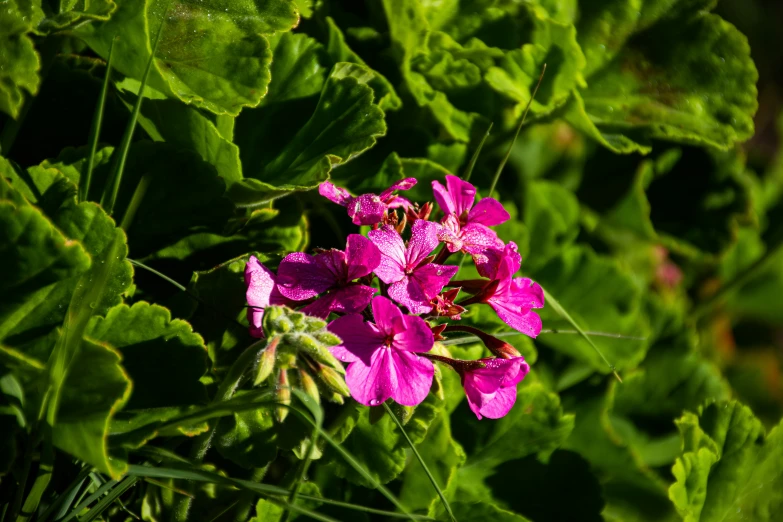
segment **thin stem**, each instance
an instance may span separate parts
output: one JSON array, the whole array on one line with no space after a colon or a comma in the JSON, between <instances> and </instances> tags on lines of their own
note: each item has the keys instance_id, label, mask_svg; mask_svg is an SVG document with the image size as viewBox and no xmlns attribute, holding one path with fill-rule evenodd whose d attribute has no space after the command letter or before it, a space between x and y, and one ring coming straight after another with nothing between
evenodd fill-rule
<instances>
[{"instance_id":1,"label":"thin stem","mask_svg":"<svg viewBox=\"0 0 783 522\"><path fill-rule=\"evenodd\" d=\"M150 173L145 173L142 177L137 186L123 218L120 227L127 232L152 180L152 177Z\"/></svg>"},{"instance_id":2,"label":"thin stem","mask_svg":"<svg viewBox=\"0 0 783 522\"><path fill-rule=\"evenodd\" d=\"M406 432L402 424L390 408L387 402L384 402L383 405L387 413L393 420L400 430L425 472L431 483L435 489L442 503L450 518L453 522L457 522L457 520L453 513L449 504L443 492L418 451L415 445Z\"/></svg>"},{"instance_id":3,"label":"thin stem","mask_svg":"<svg viewBox=\"0 0 783 522\"><path fill-rule=\"evenodd\" d=\"M465 181L469 181L478 158L483 147L486 141L489 136L492 129L494 123L491 122L487 130L478 147L474 153L465 171L464 176Z\"/></svg>"},{"instance_id":4,"label":"thin stem","mask_svg":"<svg viewBox=\"0 0 783 522\"><path fill-rule=\"evenodd\" d=\"M647 337L629 336L615 333L592 331L582 331L586 334L592 336L641 341L647 340ZM468 344L480 341L480 338L474 335L467 335L454 338L450 338L439 342L444 345L457 345ZM582 335L582 333L576 330L566 329L542 329L539 335L550 334L571 334ZM525 334L518 332L500 332L491 334L492 336L500 338L507 337L513 337Z\"/></svg>"},{"instance_id":5,"label":"thin stem","mask_svg":"<svg viewBox=\"0 0 783 522\"><path fill-rule=\"evenodd\" d=\"M105 75L92 123L89 137L90 149L86 166L79 185L79 201L85 201L88 199L94 166L105 107L105 103L111 74L113 53L116 37L114 37L111 42L108 55Z\"/></svg>"},{"instance_id":6,"label":"thin stem","mask_svg":"<svg viewBox=\"0 0 783 522\"><path fill-rule=\"evenodd\" d=\"M517 127L513 138L502 161L499 165L492 183L487 196L491 196L496 186L503 169L506 164L523 125L525 121L530 108L543 79L546 69L546 63L542 66L542 70L536 86L529 101L528 102L521 119Z\"/></svg>"},{"instance_id":7,"label":"thin stem","mask_svg":"<svg viewBox=\"0 0 783 522\"><path fill-rule=\"evenodd\" d=\"M289 495L288 502L289 506L295 504L302 482L306 476L307 472L312 461L313 453L317 443L317 437L322 428L321 423L316 418L316 422L313 427L306 457L303 463L298 476L293 486ZM286 522L290 520L293 514L293 510L286 509L287 514L285 518Z\"/></svg>"},{"instance_id":8,"label":"thin stem","mask_svg":"<svg viewBox=\"0 0 783 522\"><path fill-rule=\"evenodd\" d=\"M108 214L112 214L118 193L132 139L133 137L144 96L144 90L153 65L163 27L166 25L164 20L160 26L140 85L138 95L132 111L131 118L126 128L118 151L118 155L111 172L104 194L105 204L102 205Z\"/></svg>"}]
</instances>

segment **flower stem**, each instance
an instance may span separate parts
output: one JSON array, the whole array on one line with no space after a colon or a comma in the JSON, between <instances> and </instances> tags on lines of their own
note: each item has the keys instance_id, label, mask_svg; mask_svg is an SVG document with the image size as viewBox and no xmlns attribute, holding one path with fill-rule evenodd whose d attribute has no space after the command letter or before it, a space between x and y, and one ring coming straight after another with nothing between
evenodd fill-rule
<instances>
[{"instance_id":1,"label":"flower stem","mask_svg":"<svg viewBox=\"0 0 783 522\"><path fill-rule=\"evenodd\" d=\"M415 445L410 438L399 420L389 406L387 402L384 402L383 405L387 413L391 417L402 433L417 459L418 459L427 476L435 489L445 509L453 522L457 522L457 521L445 496L417 449Z\"/></svg>"}]
</instances>

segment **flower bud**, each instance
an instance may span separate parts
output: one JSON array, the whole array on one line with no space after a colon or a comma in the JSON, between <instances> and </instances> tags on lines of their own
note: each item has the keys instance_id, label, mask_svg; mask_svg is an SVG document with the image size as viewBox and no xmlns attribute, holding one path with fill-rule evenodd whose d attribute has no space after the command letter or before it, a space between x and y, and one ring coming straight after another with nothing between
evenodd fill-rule
<instances>
[{"instance_id":1,"label":"flower bud","mask_svg":"<svg viewBox=\"0 0 783 522\"><path fill-rule=\"evenodd\" d=\"M278 402L285 405L290 405L291 401L291 395L290 384L286 370L280 370L277 380L276 391L276 397ZM277 422L283 423L288 414L288 408L284 407L279 407L275 409Z\"/></svg>"},{"instance_id":2,"label":"flower bud","mask_svg":"<svg viewBox=\"0 0 783 522\"><path fill-rule=\"evenodd\" d=\"M320 394L316 383L311 375L306 371L301 368L298 372L299 383L302 390L316 402L316 403L320 404Z\"/></svg>"},{"instance_id":3,"label":"flower bud","mask_svg":"<svg viewBox=\"0 0 783 522\"><path fill-rule=\"evenodd\" d=\"M342 364L335 358L324 344L318 341L309 334L287 334L285 340L298 350L309 355L316 361L336 369L343 370Z\"/></svg>"},{"instance_id":4,"label":"flower bud","mask_svg":"<svg viewBox=\"0 0 783 522\"><path fill-rule=\"evenodd\" d=\"M314 336L318 341L327 346L337 346L341 344L342 340L336 335L326 330L322 330L322 331L315 333Z\"/></svg>"},{"instance_id":5,"label":"flower bud","mask_svg":"<svg viewBox=\"0 0 783 522\"><path fill-rule=\"evenodd\" d=\"M281 338L277 336L270 340L262 353L261 353L254 381L254 386L257 386L264 382L271 374L274 369L277 357L277 347Z\"/></svg>"},{"instance_id":6,"label":"flower bud","mask_svg":"<svg viewBox=\"0 0 783 522\"><path fill-rule=\"evenodd\" d=\"M335 393L346 397L350 396L350 391L342 375L332 368L321 364L315 363L317 367L317 371L315 374L323 383L327 388Z\"/></svg>"}]
</instances>

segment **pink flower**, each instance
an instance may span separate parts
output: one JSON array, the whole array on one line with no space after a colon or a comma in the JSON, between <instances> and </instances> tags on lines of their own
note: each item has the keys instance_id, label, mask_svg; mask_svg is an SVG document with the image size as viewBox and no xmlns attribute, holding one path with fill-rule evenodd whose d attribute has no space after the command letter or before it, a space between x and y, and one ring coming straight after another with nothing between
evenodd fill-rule
<instances>
[{"instance_id":1,"label":"pink flower","mask_svg":"<svg viewBox=\"0 0 783 522\"><path fill-rule=\"evenodd\" d=\"M488 197L483 199L473 206L476 191L473 185L453 175L446 175L446 188L437 181L432 182L433 192L435 199L446 216L442 221L443 228L440 233L440 240L445 243L451 253L461 251L472 255L476 255L487 249L503 249L503 244L495 232L487 227L501 224L509 219L510 215L497 200Z\"/></svg>"},{"instance_id":2,"label":"pink flower","mask_svg":"<svg viewBox=\"0 0 783 522\"><path fill-rule=\"evenodd\" d=\"M377 296L372 301L372 309L375 323L365 322L360 314L352 314L341 317L331 323L328 328L343 340L343 345L331 348L332 353L341 360L350 363L346 372L346 382L353 397L363 405L376 406L391 398L401 405L414 406L422 402L428 393L432 383L434 369L431 361L416 354L429 351L434 343L433 334L426 322L417 316L403 315L399 308L385 297Z\"/></svg>"},{"instance_id":3,"label":"pink flower","mask_svg":"<svg viewBox=\"0 0 783 522\"><path fill-rule=\"evenodd\" d=\"M281 262L278 269L277 283L280 293L291 300L298 301L309 299L328 291L325 295L304 307L302 311L309 315L325 318L333 311L345 313L352 313L361 311L369 304L376 289L365 285L351 283L356 279L369 275L380 263L381 255L377 247L368 239L358 234L350 234L348 238L345 252L335 249L325 251L314 256L300 252L288 254Z\"/></svg>"},{"instance_id":4,"label":"pink flower","mask_svg":"<svg viewBox=\"0 0 783 522\"><path fill-rule=\"evenodd\" d=\"M441 265L423 262L439 243L437 235L441 225L429 221L417 220L412 227L412 234L407 249L399 233L393 228L387 225L368 233L369 237L381 251L381 261L374 273L385 283L390 285L388 289L389 296L397 302L407 307L411 313L416 314L432 311L431 301L457 272L459 267L452 265Z\"/></svg>"},{"instance_id":5,"label":"pink flower","mask_svg":"<svg viewBox=\"0 0 783 522\"><path fill-rule=\"evenodd\" d=\"M513 278L514 274L521 268L521 256L517 253L515 244L509 243L499 260L492 284L488 288L493 290L484 295L482 300L490 305L504 322L513 328L529 336L534 338L540 333L542 326L541 318L532 309L542 308L544 304L544 293L540 285L527 278Z\"/></svg>"},{"instance_id":6,"label":"pink flower","mask_svg":"<svg viewBox=\"0 0 783 522\"><path fill-rule=\"evenodd\" d=\"M250 334L254 337L260 338L264 337L262 328L262 324L264 308L270 305L287 305L291 302L279 292L276 285L275 276L269 269L259 262L255 256L251 256L246 264L244 275L245 282L247 286L246 293L246 299L248 303L247 317L250 324Z\"/></svg>"},{"instance_id":7,"label":"pink flower","mask_svg":"<svg viewBox=\"0 0 783 522\"><path fill-rule=\"evenodd\" d=\"M414 178L406 178L394 184L379 195L369 193L354 198L344 189L337 187L328 180L319 186L319 193L331 201L347 208L348 214L356 225L372 225L380 222L387 209L401 207L407 210L412 206L408 200L393 193L398 190L410 190L418 181Z\"/></svg>"},{"instance_id":8,"label":"pink flower","mask_svg":"<svg viewBox=\"0 0 783 522\"><path fill-rule=\"evenodd\" d=\"M505 416L511 409L516 401L517 392L516 385L528 374L530 368L522 356L509 359L495 358L481 359L477 362L483 363L483 367L469 366L460 372L469 407L475 413L479 420L484 417L495 419Z\"/></svg>"}]
</instances>

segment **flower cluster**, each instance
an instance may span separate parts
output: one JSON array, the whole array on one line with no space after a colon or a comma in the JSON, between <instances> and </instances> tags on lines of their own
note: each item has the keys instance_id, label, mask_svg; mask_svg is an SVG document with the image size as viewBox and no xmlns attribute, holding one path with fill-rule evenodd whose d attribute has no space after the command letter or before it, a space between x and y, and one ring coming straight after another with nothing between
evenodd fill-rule
<instances>
[{"instance_id":1,"label":"flower cluster","mask_svg":"<svg viewBox=\"0 0 783 522\"><path fill-rule=\"evenodd\" d=\"M404 406L414 406L423 401L430 389L435 371L434 362L445 364L459 373L471 410L480 418L499 418L508 413L516 400L516 386L531 369L514 347L476 328L457 323L470 304L489 305L502 321L519 332L535 338L541 331L541 319L534 310L544 306L543 288L529 279L515 276L521 265L521 257L514 242L504 243L491 228L508 220L510 215L497 200L488 197L476 202L475 186L449 174L444 185L435 180L432 184L434 199L443 214L438 221L430 219L433 208L429 203L420 206L396 194L414 187L416 180L408 177L378 194L353 195L327 181L320 186L319 194L346 208L354 224L372 226L366 237L357 233L348 236L345 250L318 250L315 254L291 253L280 262L276 275L252 256L245 270L250 331L253 336L263 337L262 321L265 306L285 305L323 319L333 318L327 328L343 341L330 349L333 355L347 364L346 382L353 398L364 405L377 406L390 398ZM480 338L495 357L469 361L455 359L432 352L436 340L444 339L444 332L468 332ZM482 279L454 280L460 266L446 263L451 255L460 252L471 257ZM460 291L469 295L457 303Z\"/></svg>"}]
</instances>

